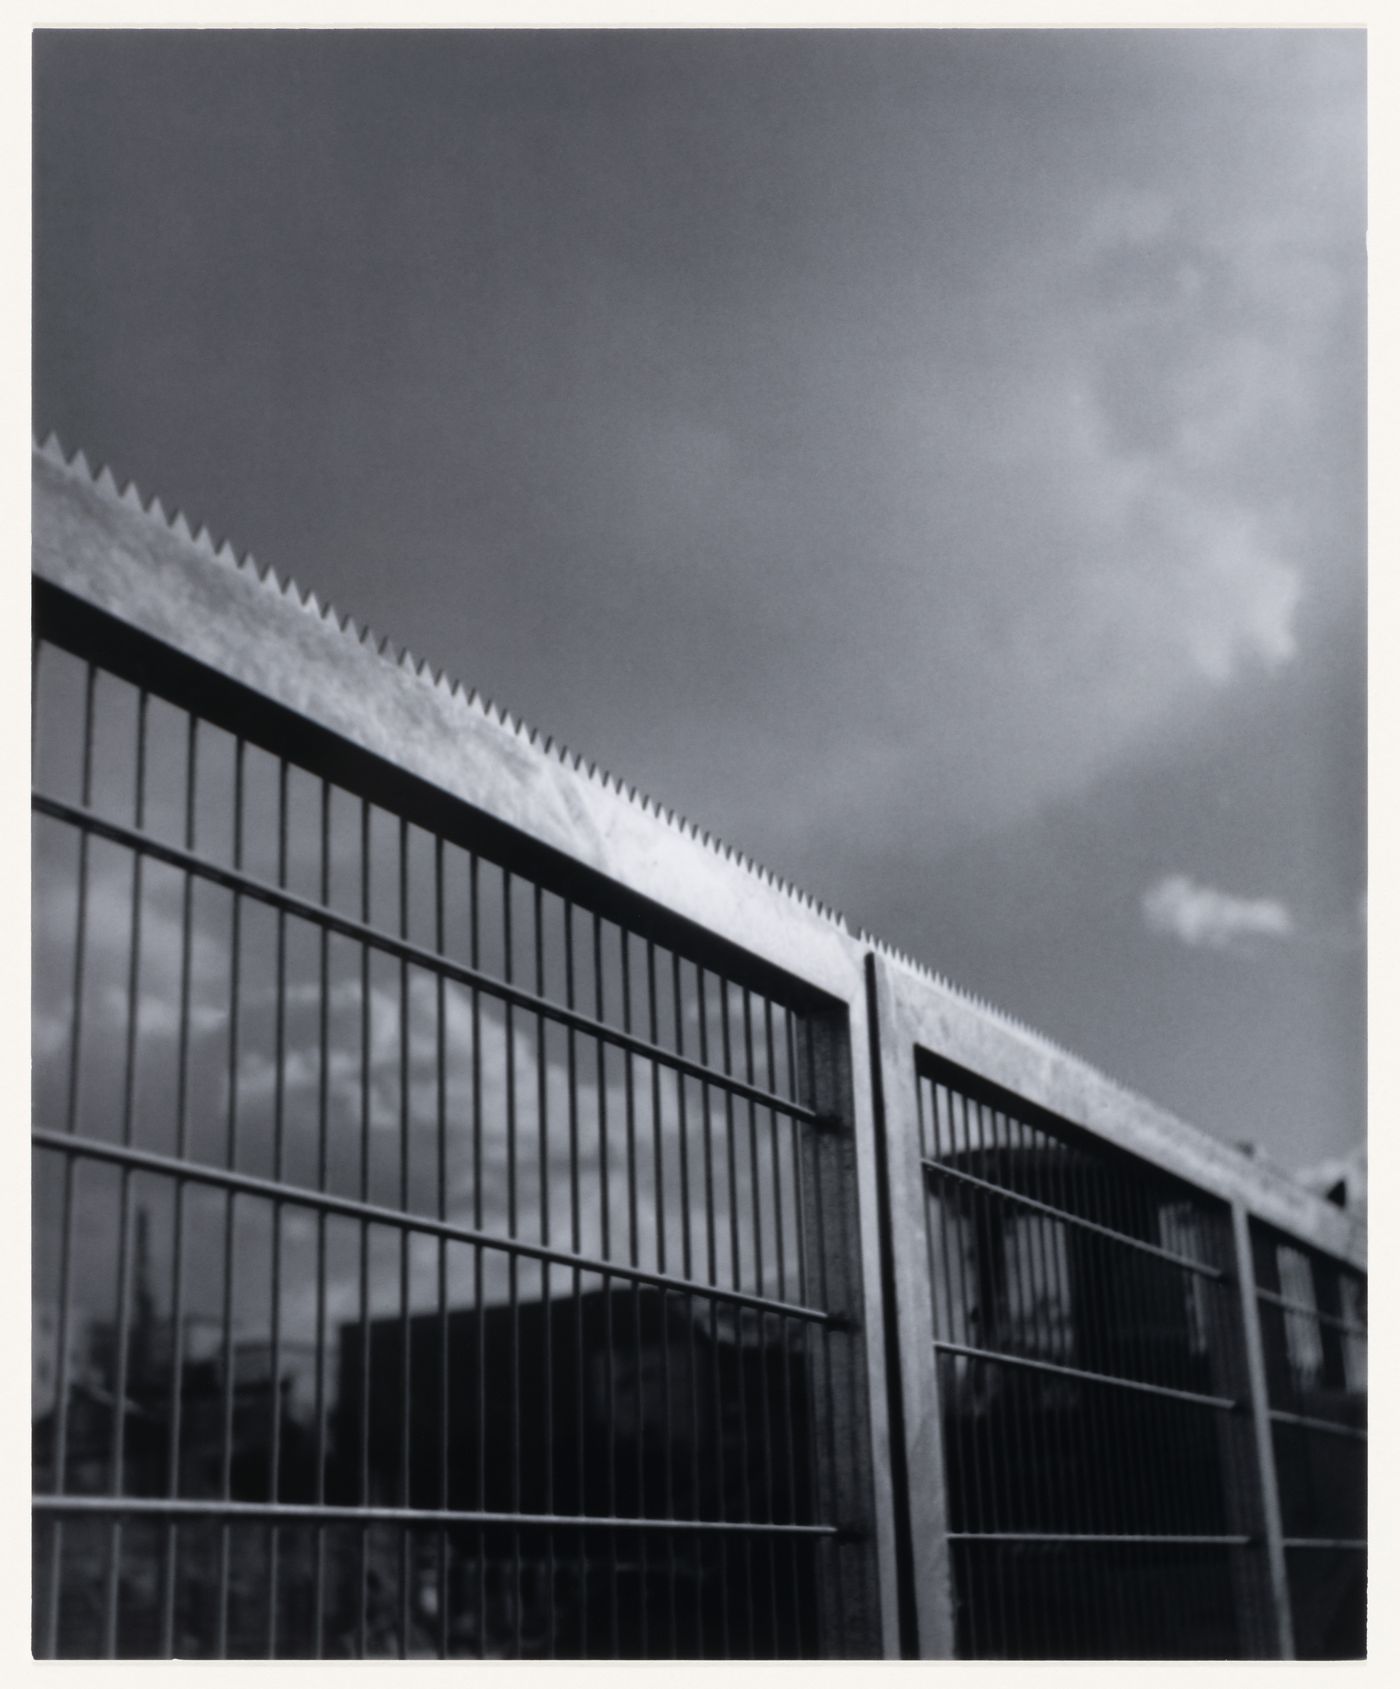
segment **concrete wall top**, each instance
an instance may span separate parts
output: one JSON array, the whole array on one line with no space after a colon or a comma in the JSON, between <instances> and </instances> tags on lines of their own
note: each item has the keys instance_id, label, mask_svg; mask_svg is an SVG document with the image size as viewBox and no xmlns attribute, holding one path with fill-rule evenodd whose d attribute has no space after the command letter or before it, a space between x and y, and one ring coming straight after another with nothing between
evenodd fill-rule
<instances>
[{"instance_id":1,"label":"concrete wall top","mask_svg":"<svg viewBox=\"0 0 1400 1689\"><path fill-rule=\"evenodd\" d=\"M1081 1061L847 923L839 913L402 651L298 587L211 539L103 472L94 477L80 452L69 462L53 441L35 450L33 464L33 569L37 577L498 820L835 998L857 1001L866 951L879 952L910 1039L1071 1120L1358 1264L1364 1260L1365 1234L1351 1218L1271 1169L1130 1094Z\"/></svg>"}]
</instances>

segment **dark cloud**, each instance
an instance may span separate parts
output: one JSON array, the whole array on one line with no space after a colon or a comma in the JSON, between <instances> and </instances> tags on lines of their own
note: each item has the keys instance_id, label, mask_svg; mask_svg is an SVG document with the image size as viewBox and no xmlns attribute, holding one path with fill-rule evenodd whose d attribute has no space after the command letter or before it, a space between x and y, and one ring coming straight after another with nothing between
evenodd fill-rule
<instances>
[{"instance_id":1,"label":"dark cloud","mask_svg":"<svg viewBox=\"0 0 1400 1689\"><path fill-rule=\"evenodd\" d=\"M1290 739L1311 791L1355 731L1363 532L1363 41L1343 32L912 34L40 35L36 50L36 418L509 705L944 966L936 904L1052 891L1089 838L1119 867L1139 854L1122 787L1208 743L1217 759L1250 759L1241 734ZM1323 822L1305 825L1309 868L1298 886L1240 880L1304 913L1355 870L1361 785L1355 759ZM1063 1017L1086 964L1006 968L989 939L957 956L1029 1020ZM1263 809L1176 815L1168 871L1227 886L1218 857L1246 850ZM1084 954L1121 981L1168 964L1143 955L1136 906L1145 878L1115 908L1076 903ZM1108 1006L1101 1034L1111 1068L1169 1076L1172 1033ZM1070 811L1065 860L1011 865L1002 844ZM1295 1059L1339 1076L1352 1048L1328 1034ZM966 865L981 848L1019 878L990 884ZM1047 924L1022 941L1061 944Z\"/></svg>"}]
</instances>

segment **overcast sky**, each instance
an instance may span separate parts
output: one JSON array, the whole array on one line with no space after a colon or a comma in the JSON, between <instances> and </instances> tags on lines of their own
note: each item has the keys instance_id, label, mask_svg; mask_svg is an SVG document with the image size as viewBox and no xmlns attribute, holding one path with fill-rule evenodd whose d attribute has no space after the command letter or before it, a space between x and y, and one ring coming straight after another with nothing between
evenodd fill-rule
<instances>
[{"instance_id":1,"label":"overcast sky","mask_svg":"<svg viewBox=\"0 0 1400 1689\"><path fill-rule=\"evenodd\" d=\"M1349 1150L1364 1134L1364 41L1359 33L1132 33L42 34L36 38L35 422L482 691L1187 1118L1300 1166Z\"/></svg>"}]
</instances>

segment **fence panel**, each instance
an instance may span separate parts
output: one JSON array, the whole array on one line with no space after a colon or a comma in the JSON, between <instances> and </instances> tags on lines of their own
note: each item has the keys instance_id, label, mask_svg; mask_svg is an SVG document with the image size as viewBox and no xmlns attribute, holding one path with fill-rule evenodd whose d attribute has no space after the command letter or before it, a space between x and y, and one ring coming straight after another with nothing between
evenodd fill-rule
<instances>
[{"instance_id":1,"label":"fence panel","mask_svg":"<svg viewBox=\"0 0 1400 1689\"><path fill-rule=\"evenodd\" d=\"M586 874L549 878L481 845L465 808L436 823L379 786L354 757L304 767L280 752L287 735L201 703L168 676L75 637L59 616L62 640L36 650L35 959L36 1651L54 1656L777 1657L869 1651L868 1545L839 1532L869 1501L867 1404L862 1396L854 1193L825 1143L850 1137L850 1108L822 1075L846 1033L840 1013L813 1014L811 990L708 948L700 961L653 910L601 913Z\"/></svg>"},{"instance_id":2,"label":"fence panel","mask_svg":"<svg viewBox=\"0 0 1400 1689\"><path fill-rule=\"evenodd\" d=\"M920 1134L938 1388L943 1417L949 1528L957 1596L957 1653L968 1658L1241 1656L1255 1651L1245 1631L1252 1534L1236 1474L1245 1467L1229 1286L1229 1213L1126 1158L1117 1157L927 1057L919 1074Z\"/></svg>"},{"instance_id":3,"label":"fence panel","mask_svg":"<svg viewBox=\"0 0 1400 1689\"><path fill-rule=\"evenodd\" d=\"M1294 1577L1293 1619L1299 1623L1295 1560L1358 1554L1360 1531L1317 1531L1306 1546L1279 1495L1263 1365L1265 1351L1251 1278L1257 1252L1237 1256L1238 1180L1182 1176L1195 1146L1154 1139L1115 1098L1107 1120L1070 1065L1041 1043L1004 1034L999 1043L933 983L875 953L869 960L870 1011L877 1028L890 1241L886 1292L897 1317L907 1513L906 1650L929 1658L1212 1658L1288 1656L1293 1650L1284 1557ZM1357 1304L1361 1277L1352 1270L1321 1295ZM1079 1122L1049 1105L1075 1104Z\"/></svg>"},{"instance_id":4,"label":"fence panel","mask_svg":"<svg viewBox=\"0 0 1400 1689\"><path fill-rule=\"evenodd\" d=\"M1277 1477L1294 1649L1298 1658L1355 1658L1365 1654L1366 1418L1366 1286L1364 1277L1347 1266L1258 1222L1251 1229L1270 1425Z\"/></svg>"}]
</instances>

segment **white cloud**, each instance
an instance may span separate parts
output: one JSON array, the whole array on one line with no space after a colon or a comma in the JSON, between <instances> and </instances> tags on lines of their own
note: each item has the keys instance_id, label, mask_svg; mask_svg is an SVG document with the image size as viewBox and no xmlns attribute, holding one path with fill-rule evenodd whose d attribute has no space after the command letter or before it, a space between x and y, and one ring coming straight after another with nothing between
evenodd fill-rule
<instances>
[{"instance_id":1,"label":"white cloud","mask_svg":"<svg viewBox=\"0 0 1400 1689\"><path fill-rule=\"evenodd\" d=\"M1241 227L1153 202L1153 215L1093 219L1084 246L1083 283L1097 306L1077 345L1080 378L1090 389L1081 413L1093 439L1082 487L1085 510L1116 522L1124 552L1114 569L1117 602L1135 635L1167 640L1208 680L1224 684L1250 659L1275 668L1295 656L1295 617L1304 589L1304 538L1291 522L1279 465L1299 444L1341 298L1341 285L1323 252L1299 254L1300 232L1286 217ZM1261 463L1261 440L1273 442Z\"/></svg>"},{"instance_id":2,"label":"white cloud","mask_svg":"<svg viewBox=\"0 0 1400 1689\"><path fill-rule=\"evenodd\" d=\"M1238 948L1241 941L1256 938L1288 938L1294 931L1293 917L1287 906L1274 898L1242 898L1196 882L1181 873L1164 876L1142 895L1142 912L1149 929L1193 947L1224 949Z\"/></svg>"}]
</instances>

